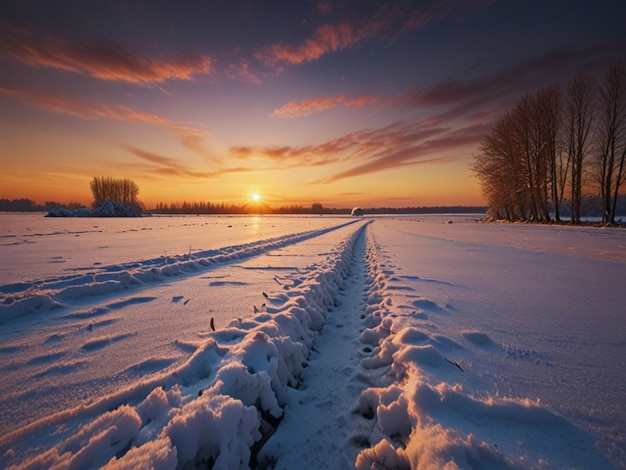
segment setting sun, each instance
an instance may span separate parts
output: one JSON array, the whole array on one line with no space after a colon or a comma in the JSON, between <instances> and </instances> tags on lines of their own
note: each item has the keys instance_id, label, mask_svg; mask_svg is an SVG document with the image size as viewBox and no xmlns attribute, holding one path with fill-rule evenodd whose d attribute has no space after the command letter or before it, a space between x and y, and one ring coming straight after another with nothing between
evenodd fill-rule
<instances>
[{"instance_id":1,"label":"setting sun","mask_svg":"<svg viewBox=\"0 0 626 470\"><path fill-rule=\"evenodd\" d=\"M252 193L252 198L254 202L260 201L260 195L258 193L254 193L253 195Z\"/></svg>"}]
</instances>

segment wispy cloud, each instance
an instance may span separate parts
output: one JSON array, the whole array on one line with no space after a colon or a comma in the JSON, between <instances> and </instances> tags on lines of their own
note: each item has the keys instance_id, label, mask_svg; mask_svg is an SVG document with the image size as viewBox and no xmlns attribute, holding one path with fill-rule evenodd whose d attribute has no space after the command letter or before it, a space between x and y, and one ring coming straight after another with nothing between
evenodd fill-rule
<instances>
[{"instance_id":1,"label":"wispy cloud","mask_svg":"<svg viewBox=\"0 0 626 470\"><path fill-rule=\"evenodd\" d=\"M416 122L408 123L398 123L373 133L366 138L360 145L363 149L367 149L359 163L348 169L314 183L331 183L342 179L370 174L399 167L447 162L463 156L464 154L452 156L453 153L464 147L477 144L485 133L491 128L491 122L481 122L453 128L433 127L429 119Z\"/></svg>"},{"instance_id":2,"label":"wispy cloud","mask_svg":"<svg viewBox=\"0 0 626 470\"><path fill-rule=\"evenodd\" d=\"M249 60L242 57L240 57L230 62L225 70L225 74L229 79L240 80L255 84L261 84L263 77L259 71L254 69Z\"/></svg>"},{"instance_id":3,"label":"wispy cloud","mask_svg":"<svg viewBox=\"0 0 626 470\"><path fill-rule=\"evenodd\" d=\"M146 113L124 106L98 103L67 96L0 87L0 94L7 96L24 104L51 112L65 114L89 120L98 119L103 119L127 122L138 122L167 129L180 138L182 144L198 153L206 153L202 146L203 140L210 135L208 131L193 126L186 123L173 121L161 115Z\"/></svg>"},{"instance_id":4,"label":"wispy cloud","mask_svg":"<svg viewBox=\"0 0 626 470\"><path fill-rule=\"evenodd\" d=\"M477 145L481 138L491 128L492 122L475 117L465 125L444 127L432 124L437 120L426 119L408 122L398 122L376 129L368 129L350 133L317 145L297 146L248 146L232 147L229 152L232 158L248 161L254 160L269 161L275 168L282 169L297 167L330 167L340 165L349 166L348 169L312 183L329 183L351 177L355 177L403 166L438 163L451 160L454 152L469 145Z\"/></svg>"},{"instance_id":5,"label":"wispy cloud","mask_svg":"<svg viewBox=\"0 0 626 470\"><path fill-rule=\"evenodd\" d=\"M349 48L372 39L391 41L398 35L408 31L422 28L455 12L468 7L481 7L493 0L477 0L470 2L459 0L443 0L436 2L415 2L398 0L386 2L372 10L359 1L358 8L349 5L344 11L339 11L327 2L318 3L318 12L329 14L348 19L319 25L313 31L310 36L298 43L276 43L257 49L254 55L256 59L267 65L272 66L301 64L315 60L327 54ZM357 14L362 11L366 13Z\"/></svg>"},{"instance_id":6,"label":"wispy cloud","mask_svg":"<svg viewBox=\"0 0 626 470\"><path fill-rule=\"evenodd\" d=\"M189 178L212 179L227 174L251 172L251 168L241 166L235 167L218 168L211 171L202 171L192 170L181 164L179 160L150 152L131 146L127 146L126 149L133 154L143 160L153 164L153 165L143 170L147 173L160 176L172 176Z\"/></svg>"},{"instance_id":7,"label":"wispy cloud","mask_svg":"<svg viewBox=\"0 0 626 470\"><path fill-rule=\"evenodd\" d=\"M470 79L452 79L439 82L428 88L414 88L396 97L393 101L398 105L407 105L424 108L447 107L447 111L437 116L442 119L449 119L478 112L486 108L503 107L510 107L522 94L527 93L549 84L560 83L564 86L576 74L585 71L605 70L611 60L611 52L613 45L603 44L580 49L557 49L484 76Z\"/></svg>"},{"instance_id":8,"label":"wispy cloud","mask_svg":"<svg viewBox=\"0 0 626 470\"><path fill-rule=\"evenodd\" d=\"M32 66L54 68L89 75L102 80L119 81L141 85L157 84L169 80L190 80L194 75L209 74L213 71L212 61L209 56L195 52L189 52L181 56L167 59L151 57L138 53L121 43L108 39L97 39L81 37L72 38L56 34L45 34L37 35L21 29L11 28L0 31L0 57L17 61Z\"/></svg>"},{"instance_id":9,"label":"wispy cloud","mask_svg":"<svg viewBox=\"0 0 626 470\"><path fill-rule=\"evenodd\" d=\"M290 118L307 116L323 110L334 108L341 105L352 108L357 108L382 102L382 98L362 95L355 98L349 98L344 94L330 97L320 97L307 100L291 102L284 105L274 110L271 116L281 118Z\"/></svg>"}]
</instances>

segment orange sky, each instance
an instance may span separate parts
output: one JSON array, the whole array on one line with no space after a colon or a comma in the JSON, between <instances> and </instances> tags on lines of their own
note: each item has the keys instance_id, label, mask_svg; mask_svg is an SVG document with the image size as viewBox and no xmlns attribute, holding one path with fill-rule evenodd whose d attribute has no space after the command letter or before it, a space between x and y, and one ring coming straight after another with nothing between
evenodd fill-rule
<instances>
[{"instance_id":1,"label":"orange sky","mask_svg":"<svg viewBox=\"0 0 626 470\"><path fill-rule=\"evenodd\" d=\"M624 3L614 0L591 2L507 2L484 0L443 2L435 9L398 0L387 2L285 2L282 8L269 9L261 3L240 1L213 3L195 1L155 8L151 2L119 3L116 8L61 2L50 5L27 1L3 2L0 19L0 198L29 198L40 204L46 201L90 203L89 181L95 176L130 178L140 186L139 198L149 208L160 202L199 201L245 203L256 193L269 205L311 204L317 202L329 207L388 207L485 204L479 187L468 168L482 136L490 130L496 118L523 94L553 81L564 82L580 71L600 70L623 50Z\"/></svg>"}]
</instances>

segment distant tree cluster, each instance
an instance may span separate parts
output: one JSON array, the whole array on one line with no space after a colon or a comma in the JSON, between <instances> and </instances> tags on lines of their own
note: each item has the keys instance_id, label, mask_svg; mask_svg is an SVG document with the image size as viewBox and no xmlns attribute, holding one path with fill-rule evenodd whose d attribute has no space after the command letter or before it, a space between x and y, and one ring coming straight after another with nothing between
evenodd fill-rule
<instances>
[{"instance_id":1,"label":"distant tree cluster","mask_svg":"<svg viewBox=\"0 0 626 470\"><path fill-rule=\"evenodd\" d=\"M137 184L128 178L118 179L110 177L94 177L90 183L90 188L94 199L92 204L94 208L106 201L112 201L130 204L138 203L138 199L139 188Z\"/></svg>"},{"instance_id":2,"label":"distant tree cluster","mask_svg":"<svg viewBox=\"0 0 626 470\"><path fill-rule=\"evenodd\" d=\"M490 215L514 221L550 221L553 213L556 221L560 220L563 201L567 199L573 224L580 222L583 199L582 188L596 188L602 201L602 222L615 224L620 190L626 179L626 65L617 61L607 72L601 85L597 87L590 75L577 75L563 92L558 86L550 86L521 98L516 107L499 118L490 134L486 135L481 142L480 151L472 163L472 170L479 180L488 203Z\"/></svg>"}]
</instances>

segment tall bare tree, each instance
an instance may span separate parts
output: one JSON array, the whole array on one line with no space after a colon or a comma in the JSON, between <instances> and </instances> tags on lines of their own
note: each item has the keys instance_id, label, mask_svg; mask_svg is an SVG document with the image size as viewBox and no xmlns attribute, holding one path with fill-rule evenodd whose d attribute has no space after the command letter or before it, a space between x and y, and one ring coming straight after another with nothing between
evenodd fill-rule
<instances>
[{"instance_id":1,"label":"tall bare tree","mask_svg":"<svg viewBox=\"0 0 626 470\"><path fill-rule=\"evenodd\" d=\"M563 156L561 138L562 112L563 102L560 90L557 86L549 86L535 93L535 112L534 118L539 124L539 143L540 147L539 156L543 161L541 165L548 170L544 178L543 187L544 191L543 196L544 201L551 199L554 206L556 221L560 221L560 205L563 198L564 190L569 169L569 160ZM543 217L549 219L549 213L546 212ZM543 209L547 211L545 204Z\"/></svg>"},{"instance_id":2,"label":"tall bare tree","mask_svg":"<svg viewBox=\"0 0 626 470\"><path fill-rule=\"evenodd\" d=\"M601 196L603 201L603 221L607 223L615 223L616 207L620 188L625 179L626 137L626 67L622 62L617 62L610 67L599 93L598 120L598 133L597 152L594 164L594 176L600 187Z\"/></svg>"},{"instance_id":3,"label":"tall bare tree","mask_svg":"<svg viewBox=\"0 0 626 470\"><path fill-rule=\"evenodd\" d=\"M583 175L583 169L590 150L591 134L593 128L595 84L588 75L580 74L570 83L567 92L565 110L565 131L568 144L568 157L571 161L571 223L580 223L582 197Z\"/></svg>"},{"instance_id":4,"label":"tall bare tree","mask_svg":"<svg viewBox=\"0 0 626 470\"><path fill-rule=\"evenodd\" d=\"M528 208L526 201L527 189L522 164L514 137L512 113L509 112L499 118L490 134L486 135L481 142L480 153L475 156L471 169L480 181L483 192L488 202L490 215L497 218L505 218L509 220L525 220Z\"/></svg>"},{"instance_id":5,"label":"tall bare tree","mask_svg":"<svg viewBox=\"0 0 626 470\"><path fill-rule=\"evenodd\" d=\"M135 182L127 178L121 179L117 179L110 177L94 177L90 183L90 187L93 197L93 206L95 207L107 200L116 201L126 203L138 203L137 197L139 192L139 188Z\"/></svg>"}]
</instances>

